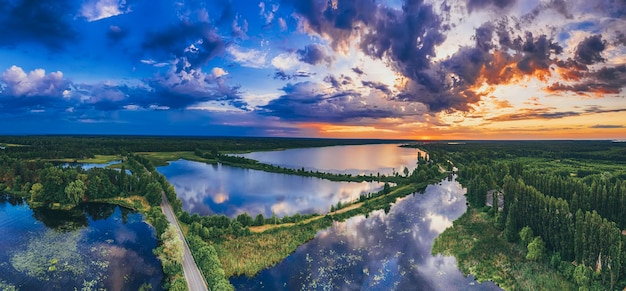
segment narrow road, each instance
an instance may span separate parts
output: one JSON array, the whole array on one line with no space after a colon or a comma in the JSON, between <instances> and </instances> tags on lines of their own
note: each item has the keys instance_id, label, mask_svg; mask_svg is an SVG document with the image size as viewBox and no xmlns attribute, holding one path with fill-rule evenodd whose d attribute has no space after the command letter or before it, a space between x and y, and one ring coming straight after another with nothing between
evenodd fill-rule
<instances>
[{"instance_id":1,"label":"narrow road","mask_svg":"<svg viewBox=\"0 0 626 291\"><path fill-rule=\"evenodd\" d=\"M164 194L162 194L162 201L161 205L163 212L167 218L170 223L176 228L179 235L183 243L183 270L185 278L187 282L188 287L190 291L199 291L208 290L205 282L203 277L194 260L188 245L184 237L181 229L178 223L174 213L169 202Z\"/></svg>"}]
</instances>

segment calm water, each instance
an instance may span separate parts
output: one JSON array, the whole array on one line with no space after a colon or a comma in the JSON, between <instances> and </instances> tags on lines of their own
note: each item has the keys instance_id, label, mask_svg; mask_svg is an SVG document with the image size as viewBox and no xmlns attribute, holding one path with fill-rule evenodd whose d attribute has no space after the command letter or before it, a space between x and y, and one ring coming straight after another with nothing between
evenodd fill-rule
<instances>
[{"instance_id":1,"label":"calm water","mask_svg":"<svg viewBox=\"0 0 626 291\"><path fill-rule=\"evenodd\" d=\"M152 251L157 242L154 231L149 225L142 221L142 216L129 210L106 204L85 204L72 211L31 210L28 205L19 200L0 195L0 251L0 291L13 285L20 290L70 290L88 288L95 290L102 288L109 290L137 290L143 284L150 284L155 290L159 290L163 276L160 263Z\"/></svg>"},{"instance_id":2,"label":"calm water","mask_svg":"<svg viewBox=\"0 0 626 291\"><path fill-rule=\"evenodd\" d=\"M218 164L214 165L184 160L180 160L169 163L170 165L157 168L175 188L178 196L183 201L183 209L191 213L197 213L201 215L218 214L224 214L230 217L246 212L252 216L256 216L260 213L269 218L274 213L280 217L297 213L306 214L317 212L322 213L329 211L330 207L340 201L350 201L358 199L359 195L378 191L383 188L383 183L361 183L335 182L317 178L280 174L234 167Z\"/></svg>"},{"instance_id":3,"label":"calm water","mask_svg":"<svg viewBox=\"0 0 626 291\"><path fill-rule=\"evenodd\" d=\"M453 221L466 211L464 191L456 181L444 181L439 185L428 186L424 193L406 197L393 205L388 214L377 210L367 217L357 216L318 233L315 239L298 248L296 252L274 267L263 271L253 278L240 277L230 279L237 290L444 290L501 290L490 281L479 285L472 278L464 277L456 266L455 257L434 256L430 254L434 238L451 225Z\"/></svg>"},{"instance_id":4,"label":"calm water","mask_svg":"<svg viewBox=\"0 0 626 291\"><path fill-rule=\"evenodd\" d=\"M318 170L324 172L375 175L379 174L391 175L394 171L398 172L402 172L405 167L412 171L416 166L418 152L425 154L417 149L399 147L399 144L375 144L372 145L338 146L328 147L291 149L280 151L256 152L240 155L245 157L257 160L261 162L289 168L298 169L303 167L308 170Z\"/></svg>"},{"instance_id":5,"label":"calm water","mask_svg":"<svg viewBox=\"0 0 626 291\"><path fill-rule=\"evenodd\" d=\"M119 160L115 161L113 161L106 163L101 164L91 163L66 163L62 165L65 167L76 167L81 166L84 170L88 170L92 168L105 168L112 165L116 164L120 164L122 162Z\"/></svg>"}]
</instances>

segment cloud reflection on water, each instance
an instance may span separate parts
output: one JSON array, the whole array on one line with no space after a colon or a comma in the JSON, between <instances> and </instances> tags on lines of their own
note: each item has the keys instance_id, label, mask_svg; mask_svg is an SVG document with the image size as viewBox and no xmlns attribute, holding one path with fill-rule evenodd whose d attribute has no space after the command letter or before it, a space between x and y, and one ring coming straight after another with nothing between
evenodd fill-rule
<instances>
[{"instance_id":1,"label":"cloud reflection on water","mask_svg":"<svg viewBox=\"0 0 626 291\"><path fill-rule=\"evenodd\" d=\"M254 278L235 278L231 280L238 290L254 290L261 286L275 290L445 290L500 290L493 283L476 284L474 280L463 276L456 266L456 258L430 254L434 238L439 234L466 210L464 191L456 181L443 181L438 185L430 185L423 194L411 195L401 199L392 206L388 214L381 210L370 213L368 217L362 216L354 217L319 232L315 239L299 248L296 252L274 267L263 271Z\"/></svg>"},{"instance_id":2,"label":"cloud reflection on water","mask_svg":"<svg viewBox=\"0 0 626 291\"><path fill-rule=\"evenodd\" d=\"M224 214L231 217L246 212L250 215L254 216L260 213L267 217L274 213L279 216L290 215L297 213L305 214L314 212L323 213L328 211L332 205L340 201L344 202L356 200L360 195L379 191L383 187L383 183L361 183L335 182L317 178L280 174L232 167L224 165L213 165L183 160L170 162L170 165L158 168L175 188L185 210L202 215L215 214Z\"/></svg>"}]
</instances>

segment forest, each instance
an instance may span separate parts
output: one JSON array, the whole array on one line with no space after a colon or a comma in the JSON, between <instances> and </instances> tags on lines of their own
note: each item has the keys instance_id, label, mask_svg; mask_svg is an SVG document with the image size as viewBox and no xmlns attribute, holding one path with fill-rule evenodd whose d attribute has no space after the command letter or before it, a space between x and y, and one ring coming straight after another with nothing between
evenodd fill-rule
<instances>
[{"instance_id":1,"label":"forest","mask_svg":"<svg viewBox=\"0 0 626 291\"><path fill-rule=\"evenodd\" d=\"M469 142L461 144L436 143L421 145L425 150L444 153L458 168L459 181L467 188L467 198L473 211L468 211L465 216L481 212L492 224L481 228L495 227L498 236L520 249L525 261L533 261L550 267L567 280L575 284L579 290L622 290L626 285L626 185L626 144L607 141L537 141L533 142ZM467 216L459 220L447 235L445 231L434 248L447 244L453 245L446 251L444 247L435 251L461 253L452 243L443 241L452 238L452 232L464 233L462 228L477 227ZM503 267L497 275L486 275L507 289L526 289L523 280L512 275L508 280ZM480 257L485 251L476 246L474 257ZM475 232L474 236L480 237L482 229ZM456 246L467 246L466 242L459 242ZM506 247L496 248L507 254ZM497 254L483 254L496 259ZM468 263L457 257L460 265ZM555 282L543 282L545 286Z\"/></svg>"},{"instance_id":2,"label":"forest","mask_svg":"<svg viewBox=\"0 0 626 291\"><path fill-rule=\"evenodd\" d=\"M592 290L620 290L626 287L626 187L626 144L607 141L504 141L430 142L407 145L428 151L428 158L420 157L415 171L401 171L387 177L376 175L362 176L340 175L278 167L228 154L259 150L270 150L299 147L395 142L399 141L262 138L164 138L158 137L26 136L14 137L2 136L0 140L0 191L26 199L33 208L70 209L85 201L113 203L142 212L154 227L160 242L155 252L161 259L167 278L163 288L182 291L186 288L179 257L180 244L160 209L161 193L166 195L185 231L187 240L212 290L232 290L228 277L241 274L251 275L280 261L303 243L313 238L318 230L356 215L366 215L377 208L387 210L396 198L418 192L455 171L459 181L467 190L468 211L437 239L432 252L455 255L461 270L481 280L493 280L506 290L523 290L540 288ZM246 212L232 219L222 215L201 216L185 212L173 188L154 166L179 157L210 163L226 163L234 166L342 181L387 181L382 191L363 196L351 203L333 205L328 213L278 217L250 216ZM90 159L105 162L117 159L122 162L111 167L84 169L71 163Z\"/></svg>"}]
</instances>

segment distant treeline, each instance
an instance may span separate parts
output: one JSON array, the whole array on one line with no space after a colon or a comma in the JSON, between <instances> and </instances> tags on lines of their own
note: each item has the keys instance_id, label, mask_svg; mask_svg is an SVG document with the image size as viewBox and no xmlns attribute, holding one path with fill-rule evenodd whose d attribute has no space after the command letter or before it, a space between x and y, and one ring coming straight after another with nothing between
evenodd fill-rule
<instances>
[{"instance_id":1,"label":"distant treeline","mask_svg":"<svg viewBox=\"0 0 626 291\"><path fill-rule=\"evenodd\" d=\"M258 151L305 147L318 147L338 145L349 145L387 143L398 143L403 141L393 140L361 139L357 140L349 139L280 138L264 137L174 137L170 136L162 137L130 136L0 136L0 145L7 144L15 146L7 146L4 150L13 157L24 159L34 159L38 158L47 159L72 158L77 159L92 158L96 155L123 155L135 152L161 152L192 151L199 149L206 151L214 150L224 152Z\"/></svg>"}]
</instances>

